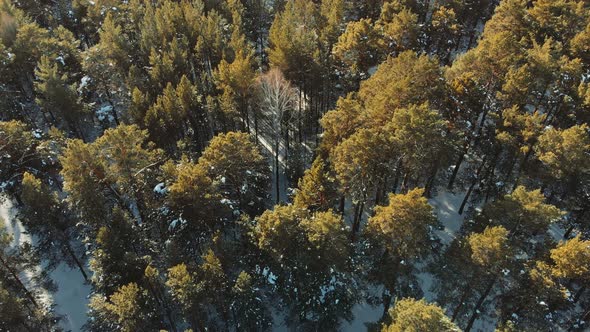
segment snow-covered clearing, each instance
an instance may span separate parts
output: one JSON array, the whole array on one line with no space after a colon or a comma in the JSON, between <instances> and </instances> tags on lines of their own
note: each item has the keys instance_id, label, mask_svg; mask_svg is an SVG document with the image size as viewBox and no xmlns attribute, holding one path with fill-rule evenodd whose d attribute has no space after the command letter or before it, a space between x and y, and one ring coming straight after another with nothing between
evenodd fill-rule
<instances>
[{"instance_id":1,"label":"snow-covered clearing","mask_svg":"<svg viewBox=\"0 0 590 332\"><path fill-rule=\"evenodd\" d=\"M360 303L355 304L352 309L353 317L352 322L342 321L340 330L344 332L350 332L367 331L368 325L376 322L382 317L383 311L383 306L380 302L378 305L373 305L365 301ZM370 297L376 297L381 296L384 288L377 286L369 287L368 293L364 294L365 298Z\"/></svg>"},{"instance_id":2,"label":"snow-covered clearing","mask_svg":"<svg viewBox=\"0 0 590 332\"><path fill-rule=\"evenodd\" d=\"M461 228L465 215L459 215L458 211L465 194L461 192L455 194L439 188L440 190L429 202L433 207L438 218L444 227L444 230L437 230L436 233L444 245L448 245L455 238L456 234ZM367 324L376 322L380 319L383 312L383 305L372 305L366 302L362 302L353 307L354 320L350 322L343 321L341 325L341 330L347 332L366 331ZM436 301L436 295L431 290L434 281L433 275L427 272L420 272L417 276L426 301ZM476 331L480 329L485 330L482 323L479 318L474 327ZM421 267L426 264L422 264L418 267ZM381 295L379 291L376 295Z\"/></svg>"},{"instance_id":3,"label":"snow-covered clearing","mask_svg":"<svg viewBox=\"0 0 590 332\"><path fill-rule=\"evenodd\" d=\"M72 269L62 262L51 272L50 277L56 284L58 288L55 293L50 293L44 290L41 292L40 301L48 307L52 304L56 304L55 312L63 318L60 322L62 328L68 331L76 332L81 330L87 319L87 308L88 300L91 290L90 285L85 284L81 274L77 269ZM29 234L27 234L22 224L15 217L16 211L11 200L3 197L0 201L0 217L4 220L4 224L8 232L13 235L13 246L28 242L34 241ZM22 277L26 285L33 287L36 285L31 285L30 274L25 273Z\"/></svg>"},{"instance_id":4,"label":"snow-covered clearing","mask_svg":"<svg viewBox=\"0 0 590 332\"><path fill-rule=\"evenodd\" d=\"M56 305L56 312L62 316L61 325L64 329L73 331L80 331L82 327L86 322L87 318L87 307L91 290L90 285L84 283L84 280L78 270L73 269L62 263L51 273L51 278L55 281L58 287L57 291L52 294L52 300Z\"/></svg>"},{"instance_id":5,"label":"snow-covered clearing","mask_svg":"<svg viewBox=\"0 0 590 332\"><path fill-rule=\"evenodd\" d=\"M442 243L446 245L450 244L455 237L455 235L460 229L463 223L464 215L460 215L458 212L460 206L465 195L465 192L453 193L446 191L440 190L437 195L429 200L430 205L432 205L439 220L445 228L442 230L437 230L436 233Z\"/></svg>"}]
</instances>

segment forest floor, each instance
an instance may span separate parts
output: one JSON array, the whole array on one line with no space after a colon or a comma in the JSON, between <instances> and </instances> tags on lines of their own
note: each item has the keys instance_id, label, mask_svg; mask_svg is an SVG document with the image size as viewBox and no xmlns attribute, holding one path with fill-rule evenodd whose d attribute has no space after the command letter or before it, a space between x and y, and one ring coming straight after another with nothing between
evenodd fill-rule
<instances>
[{"instance_id":1,"label":"forest floor","mask_svg":"<svg viewBox=\"0 0 590 332\"><path fill-rule=\"evenodd\" d=\"M57 315L61 317L60 326L66 331L77 332L81 330L87 319L87 307L91 291L90 285L85 283L81 273L76 269L71 268L64 263L60 263L50 274L50 277L57 287L56 292L50 292L42 288L39 298L43 304L48 308L55 304L54 309ZM0 217L3 221L7 231L13 236L12 248L27 242L33 242L36 240L30 236L16 217L16 209L12 201L3 197L0 201ZM40 289L39 285L35 284L31 277L31 273L24 273L20 276L27 286L31 288Z\"/></svg>"},{"instance_id":2,"label":"forest floor","mask_svg":"<svg viewBox=\"0 0 590 332\"><path fill-rule=\"evenodd\" d=\"M54 293L44 291L42 295L47 306L54 304L55 312L62 317L61 326L67 331L80 331L87 318L87 307L91 293L91 286L85 283L78 269L73 269L62 263L49 274L58 287ZM457 212L464 197L465 193L461 191L453 193L443 188L439 188L429 202L433 207L437 216L444 228L435 231L442 244L446 246L453 240L463 224L465 214L461 215ZM354 317L351 322L343 321L340 327L341 331L348 332L365 331L367 326L378 321L383 313L383 305L376 305L364 301L355 305L352 310ZM6 228L14 237L14 245L33 240L26 232L20 222L15 218L16 210L9 199L0 200L0 216L4 221ZM288 201L289 185L285 171L287 150L284 144L280 144L279 157L280 170L279 175L279 187L280 199L283 203ZM417 276L421 288L427 301L435 301L437 296L432 291L432 286L436 280L430 272L422 271ZM270 168L274 165L274 145L271 137L259 133L258 142L269 158ZM494 318L481 315L474 326L474 331L493 331L495 324ZM275 322L272 331L287 331L290 329L282 323L282 313L276 311L273 315ZM365 298L379 298L381 294L381 287L375 286L368 289ZM345 208L345 219L350 225L354 208L348 199ZM273 170L272 180L270 209L276 201L276 178ZM556 225L552 225L551 232L556 239L561 239L564 231ZM366 222L370 215L370 207L367 207L362 222ZM309 151L313 149L314 142L306 141L312 147L305 149ZM305 165L309 166L312 161L306 160ZM27 276L23 276L23 280L31 280Z\"/></svg>"},{"instance_id":3,"label":"forest floor","mask_svg":"<svg viewBox=\"0 0 590 332\"><path fill-rule=\"evenodd\" d=\"M45 301L47 305L55 304L55 310L58 315L62 316L61 325L65 330L74 331L80 331L87 318L87 306L91 292L91 286L85 283L78 269L73 269L62 263L51 274L51 278L57 285L57 289L54 293L44 292L46 297ZM444 228L436 232L444 245L450 243L461 226L465 215L459 215L457 212L463 198L463 193L454 194L446 191L440 191L429 202L434 207L436 213ZM346 332L366 331L367 324L374 323L380 319L383 311L382 305L374 305L365 301L354 305L353 310L354 319L350 322L343 321L340 330ZM11 201L5 198L0 206L0 215L4 221L6 228L14 237L14 244L31 241L31 237L26 233L23 227L15 217L16 210ZM427 300L432 301L436 299L436 294L432 293L431 288L434 281L432 274L425 272L421 272L418 277L424 295ZM493 330L492 322L484 317L479 319L474 327L474 331L488 331ZM278 312L275 316L275 326L274 331L285 331L290 330L279 321L281 316ZM377 286L368 291L367 297L378 296L382 293ZM281 192L286 192L286 180L282 178L281 188Z\"/></svg>"},{"instance_id":4,"label":"forest floor","mask_svg":"<svg viewBox=\"0 0 590 332\"><path fill-rule=\"evenodd\" d=\"M438 236L443 244L447 245L455 238L455 234L459 231L465 217L465 215L458 215L458 210L465 193L460 193L454 194L447 191L441 191L428 201L434 208L436 214L444 228L441 230L436 231ZM383 305L373 305L365 301L354 306L353 311L354 318L352 322L343 321L341 327L341 331L346 332L353 332L366 330L368 324L375 323L381 318L383 311ZM436 295L432 292L431 287L434 282L433 275L427 272L421 272L417 276L425 298L429 301L436 300ZM370 290L369 296L381 296L381 290L377 288ZM477 324L475 330L477 330Z\"/></svg>"}]
</instances>

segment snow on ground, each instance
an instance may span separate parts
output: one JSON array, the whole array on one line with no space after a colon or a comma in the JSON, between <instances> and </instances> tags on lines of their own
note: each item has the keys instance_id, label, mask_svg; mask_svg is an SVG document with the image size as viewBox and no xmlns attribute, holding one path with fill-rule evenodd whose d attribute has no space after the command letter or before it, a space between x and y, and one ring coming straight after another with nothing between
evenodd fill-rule
<instances>
[{"instance_id":1,"label":"snow on ground","mask_svg":"<svg viewBox=\"0 0 590 332\"><path fill-rule=\"evenodd\" d=\"M15 210L11 201L0 196L0 219L3 220L5 229L7 233L12 235L13 239L10 248L14 248L26 242L31 243L31 237L26 231L20 222L15 222ZM28 287L36 287L32 280L33 274L31 271L26 271L19 276ZM50 304L50 295L48 292L42 291L39 299L41 303L48 307Z\"/></svg>"},{"instance_id":2,"label":"snow on ground","mask_svg":"<svg viewBox=\"0 0 590 332\"><path fill-rule=\"evenodd\" d=\"M355 304L352 309L353 319L351 322L346 321L342 321L339 330L343 332L352 332L367 331L368 324L375 323L381 319L383 312L383 306L381 302L377 305L373 305L364 301L360 303ZM383 292L383 286L370 286L366 295L364 294L365 297L380 297Z\"/></svg>"},{"instance_id":3,"label":"snow on ground","mask_svg":"<svg viewBox=\"0 0 590 332\"><path fill-rule=\"evenodd\" d=\"M367 331L367 324L377 322L381 318L383 311L383 305L374 306L365 302L353 305L352 311L354 318L352 322L348 322L344 321L340 326L340 330L344 332L352 332Z\"/></svg>"},{"instance_id":4,"label":"snow on ground","mask_svg":"<svg viewBox=\"0 0 590 332\"><path fill-rule=\"evenodd\" d=\"M76 269L72 269L61 263L51 274L51 278L56 282L58 289L54 294L47 294L49 301L53 301L56 305L56 312L64 317L61 322L62 328L72 331L80 331L87 318L86 311L91 289L89 285L85 285L80 272ZM455 194L441 190L429 202L434 208L436 214L443 225L445 229L436 231L443 244L447 245L455 238L455 234L460 230L464 217L457 213L459 207L464 196L462 192ZM340 330L346 332L366 331L368 323L377 322L381 317L383 310L382 305L373 305L365 302L354 305L352 310L354 317L352 322L343 321ZM13 234L15 243L32 240L21 224L14 220L14 210L10 201L6 199L0 206L0 215L5 221L7 230ZM427 272L421 272L417 276L425 297L429 301L435 301L436 295L430 291L433 283L433 275ZM274 324L273 331L286 331L290 329L284 324L284 318L273 312ZM475 325L474 330L485 331L492 324L479 318ZM354 208L347 199L347 215L352 215ZM283 171L281 174L281 186L286 184ZM556 232L564 233L554 225ZM268 144L267 149L271 146Z\"/></svg>"},{"instance_id":5,"label":"snow on ground","mask_svg":"<svg viewBox=\"0 0 590 332\"><path fill-rule=\"evenodd\" d=\"M57 291L54 293L43 291L40 299L44 304L48 306L52 303L56 303L55 312L64 318L60 322L62 328L68 331L76 332L81 330L87 319L87 307L89 295L91 291L90 285L85 284L81 273L76 269L72 269L62 262L50 274L50 276L57 286ZM3 220L7 231L13 235L13 246L26 242L31 242L31 236L27 234L23 226L15 217L15 208L11 200L0 197L0 216ZM22 277L25 282L30 285L30 275L25 273Z\"/></svg>"},{"instance_id":6,"label":"snow on ground","mask_svg":"<svg viewBox=\"0 0 590 332\"><path fill-rule=\"evenodd\" d=\"M428 302L432 302L436 300L436 294L432 292L432 288L434 281L434 277L431 273L422 271L416 275L419 285L423 292L423 296Z\"/></svg>"},{"instance_id":7,"label":"snow on ground","mask_svg":"<svg viewBox=\"0 0 590 332\"><path fill-rule=\"evenodd\" d=\"M272 143L261 133L258 134L258 142L267 154L270 167L272 167L271 172L272 173L271 178L272 183L271 188L271 199L273 205L277 202L276 175L274 168L274 158L275 154L274 149L274 143ZM280 202L288 202L288 182L285 170L287 165L285 157L286 155L286 148L282 141L279 145L279 154L278 158L279 162L279 186ZM254 128L252 125L251 134L254 135Z\"/></svg>"},{"instance_id":8,"label":"snow on ground","mask_svg":"<svg viewBox=\"0 0 590 332\"><path fill-rule=\"evenodd\" d=\"M455 235L460 229L464 219L464 215L459 215L457 212L464 197L465 193L461 192L455 194L442 190L437 193L437 195L428 201L432 205L439 220L444 225L444 230L437 230L436 232L443 244L448 245L455 237Z\"/></svg>"},{"instance_id":9,"label":"snow on ground","mask_svg":"<svg viewBox=\"0 0 590 332\"><path fill-rule=\"evenodd\" d=\"M279 308L276 310L272 310L271 313L272 318L273 322L272 329L273 332L289 332L291 329L286 325L285 321L286 317L285 315L285 311Z\"/></svg>"},{"instance_id":10,"label":"snow on ground","mask_svg":"<svg viewBox=\"0 0 590 332\"><path fill-rule=\"evenodd\" d=\"M552 236L555 241L560 241L564 240L564 236L565 232L564 228L559 223L555 222L554 222L550 224L548 232Z\"/></svg>"},{"instance_id":11,"label":"snow on ground","mask_svg":"<svg viewBox=\"0 0 590 332\"><path fill-rule=\"evenodd\" d=\"M445 229L436 231L437 235L445 246L453 240L460 229L464 219L464 215L459 215L457 212L464 197L465 193L461 192L455 194L439 188L440 190L429 202L433 207L438 218L443 225ZM352 322L342 322L340 331L348 332L367 331L367 323L375 323L380 319L383 312L383 305L371 305L365 301L354 306L352 310L354 317ZM430 302L436 300L436 295L431 290L434 281L434 277L431 273L423 271L417 274L418 281L424 294L424 298ZM483 331L493 325L486 324L479 318L474 325L474 331ZM354 210L352 204L347 200L346 210L348 215L352 215ZM418 264L418 269L424 268L426 263ZM378 292L375 294L382 294Z\"/></svg>"},{"instance_id":12,"label":"snow on ground","mask_svg":"<svg viewBox=\"0 0 590 332\"><path fill-rule=\"evenodd\" d=\"M54 280L58 287L57 291L53 294L53 301L56 305L56 312L64 317L60 323L63 328L72 332L79 331L86 322L87 318L87 307L91 290L90 285L84 283L84 280L81 274L77 269L73 269L62 263L51 273L51 278Z\"/></svg>"}]
</instances>

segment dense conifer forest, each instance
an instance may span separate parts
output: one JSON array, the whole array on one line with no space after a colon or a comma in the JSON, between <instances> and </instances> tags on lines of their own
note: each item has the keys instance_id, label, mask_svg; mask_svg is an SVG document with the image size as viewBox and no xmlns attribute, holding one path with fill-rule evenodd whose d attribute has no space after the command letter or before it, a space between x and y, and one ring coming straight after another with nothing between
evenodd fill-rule
<instances>
[{"instance_id":1,"label":"dense conifer forest","mask_svg":"<svg viewBox=\"0 0 590 332\"><path fill-rule=\"evenodd\" d=\"M383 331L437 332L442 331L590 331L590 0L0 0L0 331L127 331Z\"/></svg>"}]
</instances>

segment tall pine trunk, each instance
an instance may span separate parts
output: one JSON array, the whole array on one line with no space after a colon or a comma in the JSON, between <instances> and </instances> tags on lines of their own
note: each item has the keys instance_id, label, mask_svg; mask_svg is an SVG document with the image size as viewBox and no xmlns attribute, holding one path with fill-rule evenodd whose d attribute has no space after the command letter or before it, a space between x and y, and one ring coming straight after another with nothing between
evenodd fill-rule
<instances>
[{"instance_id":1,"label":"tall pine trunk","mask_svg":"<svg viewBox=\"0 0 590 332\"><path fill-rule=\"evenodd\" d=\"M463 152L461 154L459 158L456 163L448 183L447 188L448 190L452 190L455 181L459 171L460 167L464 160L466 152L467 152L467 148L465 148Z\"/></svg>"},{"instance_id":2,"label":"tall pine trunk","mask_svg":"<svg viewBox=\"0 0 590 332\"><path fill-rule=\"evenodd\" d=\"M464 331L465 332L469 332L471 329L478 315L479 310L487 297L491 291L495 283L497 277L495 276L494 275L488 284L483 294L481 295L474 308L472 314L466 327Z\"/></svg>"},{"instance_id":3,"label":"tall pine trunk","mask_svg":"<svg viewBox=\"0 0 590 332\"><path fill-rule=\"evenodd\" d=\"M2 255L0 253L0 262L9 273L14 279L21 289L36 308L40 307L39 306L36 300L33 295L26 287L22 281L21 281L16 272L6 261Z\"/></svg>"},{"instance_id":4,"label":"tall pine trunk","mask_svg":"<svg viewBox=\"0 0 590 332\"><path fill-rule=\"evenodd\" d=\"M479 179L479 176L481 171L485 165L486 163L486 159L485 156L481 164L476 172L475 176L463 200L458 211L460 215L462 214L471 194Z\"/></svg>"},{"instance_id":5,"label":"tall pine trunk","mask_svg":"<svg viewBox=\"0 0 590 332\"><path fill-rule=\"evenodd\" d=\"M85 281L86 282L90 281L86 272L83 267L83 266L71 247L71 246L68 240L64 238L66 250L77 266L81 273Z\"/></svg>"},{"instance_id":6,"label":"tall pine trunk","mask_svg":"<svg viewBox=\"0 0 590 332\"><path fill-rule=\"evenodd\" d=\"M462 294L456 307L454 308L451 320L451 323L455 321L457 317L459 312L468 296L472 291L471 286L472 285L475 274L472 274L472 275L468 283L464 289Z\"/></svg>"},{"instance_id":7,"label":"tall pine trunk","mask_svg":"<svg viewBox=\"0 0 590 332\"><path fill-rule=\"evenodd\" d=\"M275 144L275 173L276 196L276 204L280 204L280 191L279 166L279 152L280 142L278 138L277 137Z\"/></svg>"}]
</instances>

